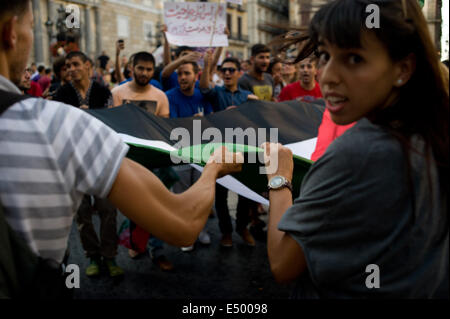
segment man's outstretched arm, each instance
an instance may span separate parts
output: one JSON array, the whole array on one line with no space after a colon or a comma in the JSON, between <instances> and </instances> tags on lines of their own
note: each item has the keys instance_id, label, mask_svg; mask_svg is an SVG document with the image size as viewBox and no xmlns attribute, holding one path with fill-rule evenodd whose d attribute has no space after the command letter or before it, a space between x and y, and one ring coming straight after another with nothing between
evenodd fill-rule
<instances>
[{"instance_id":1,"label":"man's outstretched arm","mask_svg":"<svg viewBox=\"0 0 450 319\"><path fill-rule=\"evenodd\" d=\"M205 167L199 180L184 193L178 194L171 193L153 173L134 161L125 158L122 163L119 172L108 197L115 206L125 215L142 228L169 244L177 246L189 246L193 244L206 222L213 204L215 193L215 183L217 178L232 172L240 171L242 164L235 163L229 164L220 164L210 161ZM238 162L243 163L242 154L233 154L238 157Z\"/></svg>"}]
</instances>

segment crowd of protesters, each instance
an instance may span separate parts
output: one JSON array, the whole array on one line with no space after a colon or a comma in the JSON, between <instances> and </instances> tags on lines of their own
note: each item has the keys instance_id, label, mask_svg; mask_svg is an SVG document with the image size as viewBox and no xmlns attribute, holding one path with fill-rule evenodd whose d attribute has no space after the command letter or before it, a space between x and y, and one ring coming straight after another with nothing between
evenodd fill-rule
<instances>
[{"instance_id":1,"label":"crowd of protesters","mask_svg":"<svg viewBox=\"0 0 450 319\"><path fill-rule=\"evenodd\" d=\"M376 259L392 271L389 279L399 285L392 295L417 296L448 296L448 288L441 285L448 277L448 263L441 262L444 250L448 259L448 220L445 197L448 181L443 182L440 174L448 170L448 138L443 138L440 129L422 128L416 121L421 117L419 109L401 107L415 102L408 81L412 86L421 80L417 72L437 83L433 104L448 116L448 89L444 92L440 84L448 82L448 71L431 51L427 36L422 34L424 18L418 12L418 5L406 0L401 4L387 1L382 12L396 10L409 17L410 22L398 21L387 13L383 18L397 25L414 43L411 48L392 45L401 36L392 30L391 38L360 30L346 30L339 18L343 15L350 21L361 19L357 13L361 5L342 0L325 6L316 16L310 27L310 44L316 46L316 55L303 48L294 63L274 54L268 44L253 44L249 61L227 56L221 59L223 48L209 49L206 53L184 46L172 50L165 38L163 64L156 65L154 56L144 50L127 57L122 54L126 43L117 40L115 62L104 52L94 60L78 50L54 61L52 69L33 63L23 71L17 85L22 93L86 109L120 107L125 104L132 103L157 116L173 118L203 116L236 108L250 100L277 102L295 100L313 102L326 99L328 104L319 131L317 146L312 158L316 163L305 179L300 196L294 203L288 189L270 192L270 217L268 226L257 217L265 212L262 206L242 196L238 197L235 230L247 245L255 246L255 235L267 226L269 259L274 276L281 281L292 281L309 268L310 276L295 289L296 297L349 297L357 295L361 274L352 277L359 262L369 264ZM88 276L98 275L104 262L111 277L122 276L124 271L115 261L118 245L126 245L130 258L146 253L149 245L152 258L162 270L171 270L174 266L164 255L164 244L177 242L183 251L193 250L196 240L207 246L212 241L203 226L212 206L202 205L202 222L197 223L188 240L173 240L132 209L130 214L123 199L114 192L106 199L106 185L98 185L98 192L83 192L79 200L76 217L83 247L90 262L86 272ZM190 194L205 176L188 165L155 170L150 181L177 194ZM215 184L215 208L222 237L219 243L224 247L233 247L232 235L233 227L227 202L228 190ZM266 154L278 150L281 162L276 175L283 176L287 184L292 178L292 153L280 145L265 145ZM117 233L116 216L118 209L137 223L127 219L124 239ZM392 167L384 168L380 153L381 141L388 145L383 153L390 152ZM390 260L396 264L389 266L384 258L373 258L386 246L392 245L386 256L396 253ZM419 153L428 145L426 162L418 158L405 138L413 138L414 150ZM92 222L94 211L101 216L100 237L96 234ZM384 212L380 212L366 199L383 193L383 199L377 202ZM435 113L423 119L429 125L439 123L448 128L448 121L440 123ZM414 267L402 264L402 259L411 260L419 266L405 270L395 269L395 265ZM346 106L357 102L364 111L339 112ZM422 294L408 291L408 280L424 288ZM354 134L344 134L356 130L373 144L373 148ZM355 258L359 245L369 253ZM402 149L385 132L391 132L402 144ZM413 32L401 23L413 23L418 31ZM407 167L409 185L399 167ZM423 195L407 195L408 186ZM363 210L361 220L348 213ZM409 233L403 237L391 238L396 231ZM360 156L374 165L368 170L365 161L357 161ZM415 234L427 244L426 248L413 238ZM401 152L412 156L406 165ZM393 104L393 114L382 109ZM358 223L371 225L368 233ZM404 211L406 215L395 215L393 210ZM424 167L428 180L417 168ZM433 62L427 68L423 64L427 59ZM110 150L124 155L125 149ZM332 26L339 26L340 34L333 30ZM382 87L395 78L388 89ZM446 94L446 104L438 99ZM402 117L402 112L410 112L410 117ZM92 175L105 183L103 176ZM415 134L422 134L424 140L419 140ZM427 265L434 268L432 273L426 269ZM378 239L381 246L371 245ZM332 18L330 12L341 12ZM373 121L359 120L364 116ZM383 220L374 217L378 212ZM351 88L362 92L352 93ZM331 143L341 136L338 143ZM427 261L420 260L420 253Z\"/></svg>"},{"instance_id":2,"label":"crowd of protesters","mask_svg":"<svg viewBox=\"0 0 450 319\"><path fill-rule=\"evenodd\" d=\"M322 97L316 78L316 60L311 58L296 64L290 64L273 55L270 48L264 44L253 44L250 59L243 61L231 56L222 57L223 48L211 49L202 54L194 48L183 46L171 49L166 39L163 64L157 65L153 55L145 51L137 52L128 57L122 54L126 43L119 39L116 43L115 62L104 51L94 61L81 51L73 51L53 62L53 70L40 65L34 73L35 63L25 70L20 88L26 94L61 102L84 109L119 107L128 103L132 103L155 115L169 118L200 116L235 108L249 100L281 101L298 99L311 102ZM172 270L174 266L164 255L164 243L129 220L120 227L125 234L117 235L116 210L107 199L85 196L77 214L80 236L86 256L91 261L86 270L88 277L100 274L101 264L105 263L111 276L123 275L123 270L114 262L118 244L127 247L131 258L136 258L148 251L155 262L162 270ZM256 242L254 237L265 238L265 223L258 217L266 212L261 205L239 195L236 211L236 231L247 245L255 246ZM201 174L189 165L153 170L157 176L175 176L164 184L175 193L182 193L195 183ZM231 247L233 228L227 200L229 190L217 184L216 189L215 208L222 237L220 243L222 247ZM101 217L100 239L96 236L91 215L97 211ZM205 246L211 243L210 237L206 230L199 233L198 241ZM186 252L194 249L194 245L180 248Z\"/></svg>"}]
</instances>

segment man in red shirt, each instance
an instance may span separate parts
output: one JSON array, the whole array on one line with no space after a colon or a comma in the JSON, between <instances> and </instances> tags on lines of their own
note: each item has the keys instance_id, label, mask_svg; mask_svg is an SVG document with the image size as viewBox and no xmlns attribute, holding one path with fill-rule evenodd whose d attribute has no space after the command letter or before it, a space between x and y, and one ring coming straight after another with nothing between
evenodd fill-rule
<instances>
[{"instance_id":1,"label":"man in red shirt","mask_svg":"<svg viewBox=\"0 0 450 319\"><path fill-rule=\"evenodd\" d=\"M43 93L44 96L46 94L44 94L49 87L51 83L51 74L52 70L50 68L46 68L45 71L44 75L40 77L40 78L37 82L40 86Z\"/></svg>"},{"instance_id":2,"label":"man in red shirt","mask_svg":"<svg viewBox=\"0 0 450 319\"><path fill-rule=\"evenodd\" d=\"M322 98L322 94L318 83L315 79L317 74L317 69L316 65L317 61L315 58L308 58L300 61L300 80L284 87L279 96L279 102L288 101L297 99L306 102L312 102L317 99ZM344 133L348 129L352 127L355 123L353 123L346 125L337 125L332 121L328 110L325 109L320 127L319 128L316 146L315 150L311 156L311 160L316 161L323 155L328 147L333 141Z\"/></svg>"},{"instance_id":3,"label":"man in red shirt","mask_svg":"<svg viewBox=\"0 0 450 319\"><path fill-rule=\"evenodd\" d=\"M288 101L298 99L307 102L312 102L318 98L322 98L322 94L319 85L315 79L317 73L316 62L315 58L310 57L305 59L300 62L300 80L291 84L290 84L283 88L278 98L280 102L284 101Z\"/></svg>"}]
</instances>

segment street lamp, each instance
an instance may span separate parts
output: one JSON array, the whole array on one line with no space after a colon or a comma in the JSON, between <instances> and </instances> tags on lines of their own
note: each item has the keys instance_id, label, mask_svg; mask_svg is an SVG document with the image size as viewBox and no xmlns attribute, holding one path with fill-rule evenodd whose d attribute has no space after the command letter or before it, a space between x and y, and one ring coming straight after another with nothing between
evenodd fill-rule
<instances>
[{"instance_id":1,"label":"street lamp","mask_svg":"<svg viewBox=\"0 0 450 319\"><path fill-rule=\"evenodd\" d=\"M56 26L58 33L64 33L65 31L65 10L61 4L60 6L57 10L58 14L58 18L56 24Z\"/></svg>"},{"instance_id":2,"label":"street lamp","mask_svg":"<svg viewBox=\"0 0 450 319\"><path fill-rule=\"evenodd\" d=\"M49 43L53 42L52 41L53 35L54 37L53 30L53 26L54 24L52 20L51 21L49 16L47 20L45 23L45 24L47 31L49 39Z\"/></svg>"}]
</instances>

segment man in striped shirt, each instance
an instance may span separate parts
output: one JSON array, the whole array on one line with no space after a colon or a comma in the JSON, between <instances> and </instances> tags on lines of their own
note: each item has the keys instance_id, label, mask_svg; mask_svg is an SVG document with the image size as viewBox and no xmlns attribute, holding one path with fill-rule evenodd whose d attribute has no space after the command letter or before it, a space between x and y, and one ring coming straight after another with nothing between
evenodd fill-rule
<instances>
[{"instance_id":1,"label":"man in striped shirt","mask_svg":"<svg viewBox=\"0 0 450 319\"><path fill-rule=\"evenodd\" d=\"M206 166L199 181L183 194L171 194L156 176L142 166L125 158L128 147L114 131L82 110L56 102L30 98L12 105L0 117L0 198L6 219L11 228L21 236L36 255L61 263L66 249L71 225L84 194L107 198L124 214L146 230L170 244L177 246L189 246L194 242L207 221L213 203L216 178L241 169L241 164L218 163L226 154L215 153ZM29 56L33 41L33 16L30 0L0 1L0 94L5 91L20 94L18 86Z\"/></svg>"}]
</instances>

